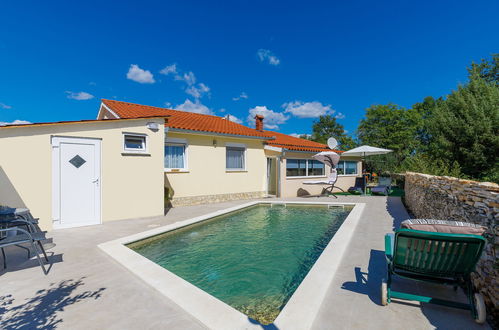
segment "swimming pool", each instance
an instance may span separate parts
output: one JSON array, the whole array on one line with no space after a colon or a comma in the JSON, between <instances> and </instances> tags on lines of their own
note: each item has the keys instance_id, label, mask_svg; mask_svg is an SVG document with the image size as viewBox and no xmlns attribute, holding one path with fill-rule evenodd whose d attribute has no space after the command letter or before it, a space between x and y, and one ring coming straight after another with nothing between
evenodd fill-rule
<instances>
[{"instance_id":1,"label":"swimming pool","mask_svg":"<svg viewBox=\"0 0 499 330\"><path fill-rule=\"evenodd\" d=\"M167 269L131 249L137 242L150 243L164 235L175 234L195 227L217 221L219 216L228 216L253 206L264 205L274 208L289 208L296 205L313 206L332 209L338 207L352 208L348 215L296 289L270 327L282 329L310 329L320 309L343 258L347 256L349 243L354 236L355 229L359 223L365 207L365 203L338 203L326 201L280 201L265 200L241 203L234 206L205 214L113 240L97 245L100 249L170 301L176 304L208 328L220 330L253 329L262 329L262 325L245 314Z\"/></svg>"},{"instance_id":2,"label":"swimming pool","mask_svg":"<svg viewBox=\"0 0 499 330\"><path fill-rule=\"evenodd\" d=\"M353 206L336 205L268 204L258 204L224 215L218 216L206 221L126 245L136 252L245 314L263 324L272 323L305 277L331 239L343 223Z\"/></svg>"}]
</instances>

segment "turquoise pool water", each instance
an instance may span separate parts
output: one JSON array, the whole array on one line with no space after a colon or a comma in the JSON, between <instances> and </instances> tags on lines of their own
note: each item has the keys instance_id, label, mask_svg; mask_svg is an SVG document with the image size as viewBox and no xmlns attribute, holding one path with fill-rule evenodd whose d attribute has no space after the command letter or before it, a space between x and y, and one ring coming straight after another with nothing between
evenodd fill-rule
<instances>
[{"instance_id":1,"label":"turquoise pool water","mask_svg":"<svg viewBox=\"0 0 499 330\"><path fill-rule=\"evenodd\" d=\"M170 271L263 324L269 324L274 320L292 295L343 222L352 208L348 205L343 208L306 205L279 205L260 204L244 209L128 245L133 250Z\"/></svg>"}]
</instances>

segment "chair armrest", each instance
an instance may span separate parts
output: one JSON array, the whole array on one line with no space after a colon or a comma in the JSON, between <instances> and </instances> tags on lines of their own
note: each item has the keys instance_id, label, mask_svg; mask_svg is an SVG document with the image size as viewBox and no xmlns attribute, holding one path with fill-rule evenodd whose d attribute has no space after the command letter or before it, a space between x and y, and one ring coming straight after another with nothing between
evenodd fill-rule
<instances>
[{"instance_id":1,"label":"chair armrest","mask_svg":"<svg viewBox=\"0 0 499 330\"><path fill-rule=\"evenodd\" d=\"M30 237L33 236L29 232L21 228L17 227L10 227L8 228L0 229L0 232L4 232L13 231L20 232L24 234L26 234Z\"/></svg>"},{"instance_id":2,"label":"chair armrest","mask_svg":"<svg viewBox=\"0 0 499 330\"><path fill-rule=\"evenodd\" d=\"M394 240L394 235L393 233L389 233L385 235L385 254L388 259L392 260L393 258Z\"/></svg>"},{"instance_id":3,"label":"chair armrest","mask_svg":"<svg viewBox=\"0 0 499 330\"><path fill-rule=\"evenodd\" d=\"M35 232L37 231L36 227L35 227L33 222L29 220L27 220L21 217L17 217L17 218L12 220L12 222L20 222L24 223L30 228L31 232Z\"/></svg>"}]
</instances>

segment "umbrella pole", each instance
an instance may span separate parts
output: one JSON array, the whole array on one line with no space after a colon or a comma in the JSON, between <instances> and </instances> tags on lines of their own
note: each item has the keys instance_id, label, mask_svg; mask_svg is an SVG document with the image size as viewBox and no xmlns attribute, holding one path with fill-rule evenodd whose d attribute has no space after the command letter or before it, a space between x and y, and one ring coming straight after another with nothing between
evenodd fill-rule
<instances>
[{"instance_id":1,"label":"umbrella pole","mask_svg":"<svg viewBox=\"0 0 499 330\"><path fill-rule=\"evenodd\" d=\"M364 195L367 195L367 185L366 176L364 175L364 171L365 157L365 153L364 151L363 160L363 169L362 174L364 181Z\"/></svg>"}]
</instances>

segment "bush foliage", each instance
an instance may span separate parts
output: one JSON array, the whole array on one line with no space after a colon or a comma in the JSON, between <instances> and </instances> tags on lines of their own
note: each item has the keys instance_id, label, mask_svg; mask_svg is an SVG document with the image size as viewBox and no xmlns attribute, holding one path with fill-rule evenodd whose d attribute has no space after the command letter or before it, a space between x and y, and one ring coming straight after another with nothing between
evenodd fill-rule
<instances>
[{"instance_id":1,"label":"bush foliage","mask_svg":"<svg viewBox=\"0 0 499 330\"><path fill-rule=\"evenodd\" d=\"M447 96L438 98L429 97L407 109L394 104L373 105L366 109L366 113L357 130L357 137L355 141L345 134L342 126L335 122L335 129L326 129L329 123L323 120L315 123L313 138L322 143L327 134L336 133L342 140L351 139L347 146L360 144L392 149L393 153L385 155L369 157L366 161L367 170L381 173L385 171L394 172L414 171L434 175L445 175L499 183L499 54L494 54L490 60L483 60L479 63L472 63L468 70L469 74L467 83L459 86Z\"/></svg>"}]
</instances>

